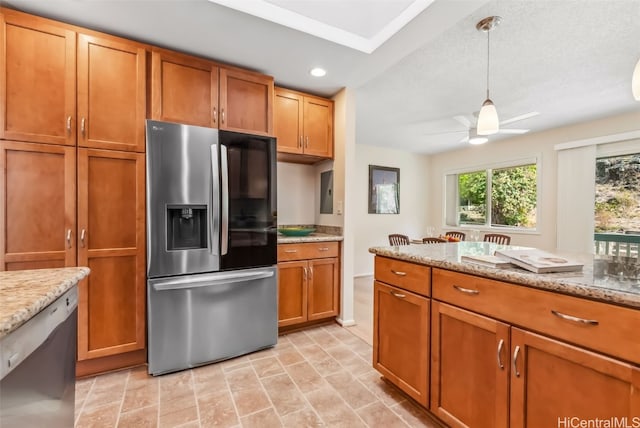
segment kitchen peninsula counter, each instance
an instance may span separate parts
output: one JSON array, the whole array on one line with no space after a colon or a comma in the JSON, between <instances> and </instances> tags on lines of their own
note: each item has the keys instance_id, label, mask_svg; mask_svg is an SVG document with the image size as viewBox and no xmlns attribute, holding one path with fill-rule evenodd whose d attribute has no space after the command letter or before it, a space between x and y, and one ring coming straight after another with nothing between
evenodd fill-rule
<instances>
[{"instance_id":1,"label":"kitchen peninsula counter","mask_svg":"<svg viewBox=\"0 0 640 428\"><path fill-rule=\"evenodd\" d=\"M0 338L4 337L26 322L88 275L90 271L88 267L67 267L69 268L45 269L0 272Z\"/></svg>"},{"instance_id":2,"label":"kitchen peninsula counter","mask_svg":"<svg viewBox=\"0 0 640 428\"><path fill-rule=\"evenodd\" d=\"M470 274L546 290L640 309L640 281L623 279L616 276L603 275L594 275L594 263L607 262L603 260L594 260L594 255L582 254L566 254L567 257L585 264L582 271L538 274L516 267L501 270L460 261L461 256L466 255L492 254L497 249L522 249L526 247L508 246L482 242L459 242L461 243L423 244L400 246L372 247L369 252L381 256L453 271Z\"/></svg>"}]
</instances>

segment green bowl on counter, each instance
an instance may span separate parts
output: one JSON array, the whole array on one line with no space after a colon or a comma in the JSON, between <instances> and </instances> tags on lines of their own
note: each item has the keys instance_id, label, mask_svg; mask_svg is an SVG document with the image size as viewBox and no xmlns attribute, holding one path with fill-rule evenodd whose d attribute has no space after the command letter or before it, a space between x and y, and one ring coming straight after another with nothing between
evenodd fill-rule
<instances>
[{"instance_id":1,"label":"green bowl on counter","mask_svg":"<svg viewBox=\"0 0 640 428\"><path fill-rule=\"evenodd\" d=\"M312 228L292 227L290 228L278 228L278 232L286 236L306 236L314 232L315 232L316 229Z\"/></svg>"}]
</instances>

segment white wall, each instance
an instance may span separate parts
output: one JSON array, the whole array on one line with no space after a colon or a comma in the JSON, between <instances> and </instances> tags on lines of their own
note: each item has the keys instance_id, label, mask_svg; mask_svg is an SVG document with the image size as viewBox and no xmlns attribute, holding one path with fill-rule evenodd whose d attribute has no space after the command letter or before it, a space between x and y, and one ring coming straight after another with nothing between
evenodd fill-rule
<instances>
[{"instance_id":1,"label":"white wall","mask_svg":"<svg viewBox=\"0 0 640 428\"><path fill-rule=\"evenodd\" d=\"M316 223L316 211L319 211L319 202L316 201L315 194L313 190L316 184L315 179L315 170L313 166L292 163L278 162L277 165L278 173L277 190L278 224L283 225L302 224L311 225Z\"/></svg>"},{"instance_id":2,"label":"white wall","mask_svg":"<svg viewBox=\"0 0 640 428\"><path fill-rule=\"evenodd\" d=\"M347 177L354 185L354 194L349 208L355 217L354 231L355 235L355 259L354 272L356 276L373 274L373 255L368 252L368 248L375 246L389 246L388 235L392 233L400 233L405 234L412 238L419 239L426 235L426 229L429 224L427 202L430 185L429 164L427 156L407 152L361 144L356 144L354 175ZM400 168L400 214L368 214L368 169L369 165L374 165Z\"/></svg>"},{"instance_id":3,"label":"white wall","mask_svg":"<svg viewBox=\"0 0 640 428\"><path fill-rule=\"evenodd\" d=\"M582 123L526 135L478 146L470 146L466 149L430 156L428 219L440 228L444 228L443 205L444 176L450 171L541 155L542 159L541 174L542 179L537 233L509 233L512 237L512 244L530 246L551 251L556 251L557 195L557 153L554 149L554 145L562 143L607 135L633 131L640 128L640 112L626 114ZM593 183L576 183L574 192L586 192L593 187ZM594 213L576 212L576 216L588 216Z\"/></svg>"}]
</instances>

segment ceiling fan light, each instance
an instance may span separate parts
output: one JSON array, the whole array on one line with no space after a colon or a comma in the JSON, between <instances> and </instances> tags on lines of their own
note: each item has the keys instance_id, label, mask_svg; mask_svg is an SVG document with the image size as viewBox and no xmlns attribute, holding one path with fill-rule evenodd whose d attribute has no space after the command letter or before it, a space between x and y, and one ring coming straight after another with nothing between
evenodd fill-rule
<instances>
[{"instance_id":1,"label":"ceiling fan light","mask_svg":"<svg viewBox=\"0 0 640 428\"><path fill-rule=\"evenodd\" d=\"M491 135L497 133L499 130L499 120L496 108L492 101L488 98L483 104L478 116L477 125L477 135Z\"/></svg>"},{"instance_id":2,"label":"ceiling fan light","mask_svg":"<svg viewBox=\"0 0 640 428\"><path fill-rule=\"evenodd\" d=\"M635 67L633 74L632 81L632 90L635 100L640 101L640 60L638 60L638 62Z\"/></svg>"}]
</instances>

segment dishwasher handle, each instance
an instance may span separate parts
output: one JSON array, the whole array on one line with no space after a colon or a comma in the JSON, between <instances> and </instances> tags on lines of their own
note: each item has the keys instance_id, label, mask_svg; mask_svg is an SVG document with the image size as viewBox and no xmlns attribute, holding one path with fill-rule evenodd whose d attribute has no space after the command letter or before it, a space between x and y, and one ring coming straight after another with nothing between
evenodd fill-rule
<instances>
[{"instance_id":1,"label":"dishwasher handle","mask_svg":"<svg viewBox=\"0 0 640 428\"><path fill-rule=\"evenodd\" d=\"M245 282L267 278L271 277L275 274L273 270L266 270L255 272L238 272L223 274L200 275L196 278L186 277L182 277L178 279L170 279L157 282L152 284L153 289L157 291L162 291L198 288L212 286L222 284L227 284L239 282Z\"/></svg>"}]
</instances>

